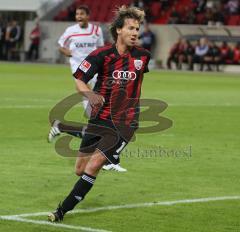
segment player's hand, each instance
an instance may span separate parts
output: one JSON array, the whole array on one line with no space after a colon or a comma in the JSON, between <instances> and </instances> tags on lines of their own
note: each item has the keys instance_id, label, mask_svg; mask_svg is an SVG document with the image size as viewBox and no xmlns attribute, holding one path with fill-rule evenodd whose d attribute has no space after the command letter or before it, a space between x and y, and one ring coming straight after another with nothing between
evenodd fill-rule
<instances>
[{"instance_id":1,"label":"player's hand","mask_svg":"<svg viewBox=\"0 0 240 232\"><path fill-rule=\"evenodd\" d=\"M67 57L72 57L72 51L70 50L68 50L66 54Z\"/></svg>"},{"instance_id":2,"label":"player's hand","mask_svg":"<svg viewBox=\"0 0 240 232\"><path fill-rule=\"evenodd\" d=\"M100 95L93 92L90 92L86 93L86 95L87 99L88 97L89 102L92 107L99 107L103 105L105 101L104 97Z\"/></svg>"}]
</instances>

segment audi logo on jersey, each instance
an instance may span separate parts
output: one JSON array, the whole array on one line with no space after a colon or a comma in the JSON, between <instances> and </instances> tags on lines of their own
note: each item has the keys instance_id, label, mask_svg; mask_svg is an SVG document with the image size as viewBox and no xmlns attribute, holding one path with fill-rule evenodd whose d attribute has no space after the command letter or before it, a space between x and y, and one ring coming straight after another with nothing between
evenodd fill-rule
<instances>
[{"instance_id":1,"label":"audi logo on jersey","mask_svg":"<svg viewBox=\"0 0 240 232\"><path fill-rule=\"evenodd\" d=\"M134 72L128 71L124 71L116 70L112 73L112 77L116 80L135 80L136 78L136 73Z\"/></svg>"}]
</instances>

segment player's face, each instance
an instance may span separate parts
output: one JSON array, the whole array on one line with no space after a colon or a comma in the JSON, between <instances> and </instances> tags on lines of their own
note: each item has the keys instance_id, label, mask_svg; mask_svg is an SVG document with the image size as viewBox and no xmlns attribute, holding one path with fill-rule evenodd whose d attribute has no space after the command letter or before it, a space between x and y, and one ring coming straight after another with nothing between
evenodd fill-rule
<instances>
[{"instance_id":1,"label":"player's face","mask_svg":"<svg viewBox=\"0 0 240 232\"><path fill-rule=\"evenodd\" d=\"M135 19L128 18L130 19L125 19L124 25L121 29L117 29L118 37L125 45L130 47L134 46L138 44L139 28L140 27L139 22Z\"/></svg>"},{"instance_id":2,"label":"player's face","mask_svg":"<svg viewBox=\"0 0 240 232\"><path fill-rule=\"evenodd\" d=\"M78 9L77 8L75 18L78 23L79 23L80 27L86 27L88 23L89 17L89 15L84 11L86 10Z\"/></svg>"}]
</instances>

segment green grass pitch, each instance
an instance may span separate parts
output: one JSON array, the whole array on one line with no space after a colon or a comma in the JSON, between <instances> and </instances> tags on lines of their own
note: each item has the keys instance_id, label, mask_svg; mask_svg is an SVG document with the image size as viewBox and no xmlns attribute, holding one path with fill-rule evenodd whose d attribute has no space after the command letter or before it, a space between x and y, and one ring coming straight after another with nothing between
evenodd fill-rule
<instances>
[{"instance_id":1,"label":"green grass pitch","mask_svg":"<svg viewBox=\"0 0 240 232\"><path fill-rule=\"evenodd\" d=\"M161 115L173 120L173 126L167 130L158 133L148 134L138 134L135 142L128 145L127 151L133 153L132 157L124 152L121 162L122 166L128 169L127 173L106 172L102 171L98 177L94 187L83 202L76 207L80 209L152 202L212 197L231 196L240 196L240 79L238 75L218 73L199 73L152 71L145 76L142 91L142 98L160 99L168 103L168 107ZM65 66L33 64L18 64L0 63L0 173L0 215L10 215L52 211L56 206L68 193L78 178L74 173L74 167L75 159L63 157L55 153L54 144L47 144L46 137L49 129L48 114L52 107L61 100L75 92L74 82L71 77L69 67ZM63 224L120 232L146 231L167 232L235 232L240 231L239 215L240 211L240 200L216 201L182 204L99 211L94 213L67 214ZM0 219L0 232L30 232L41 231L48 232L77 231L72 229L5 220ZM140 150L144 154L150 150L155 151L160 149L171 153L157 156L137 155ZM66 117L75 120L80 117L81 112L74 108ZM46 220L45 216L27 218L35 220ZM79 141L75 138L71 146L77 148Z\"/></svg>"}]
</instances>

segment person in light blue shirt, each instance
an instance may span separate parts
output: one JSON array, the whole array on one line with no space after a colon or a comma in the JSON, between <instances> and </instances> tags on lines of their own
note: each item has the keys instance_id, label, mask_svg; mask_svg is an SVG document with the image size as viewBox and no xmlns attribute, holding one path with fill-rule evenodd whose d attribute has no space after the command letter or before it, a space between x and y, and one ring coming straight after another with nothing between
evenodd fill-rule
<instances>
[{"instance_id":1,"label":"person in light blue shirt","mask_svg":"<svg viewBox=\"0 0 240 232\"><path fill-rule=\"evenodd\" d=\"M199 63L200 65L200 71L203 71L204 65L204 58L207 54L209 49L208 40L206 37L202 37L202 39L201 37L198 44L195 48L195 53L193 59L193 64L195 63Z\"/></svg>"}]
</instances>

